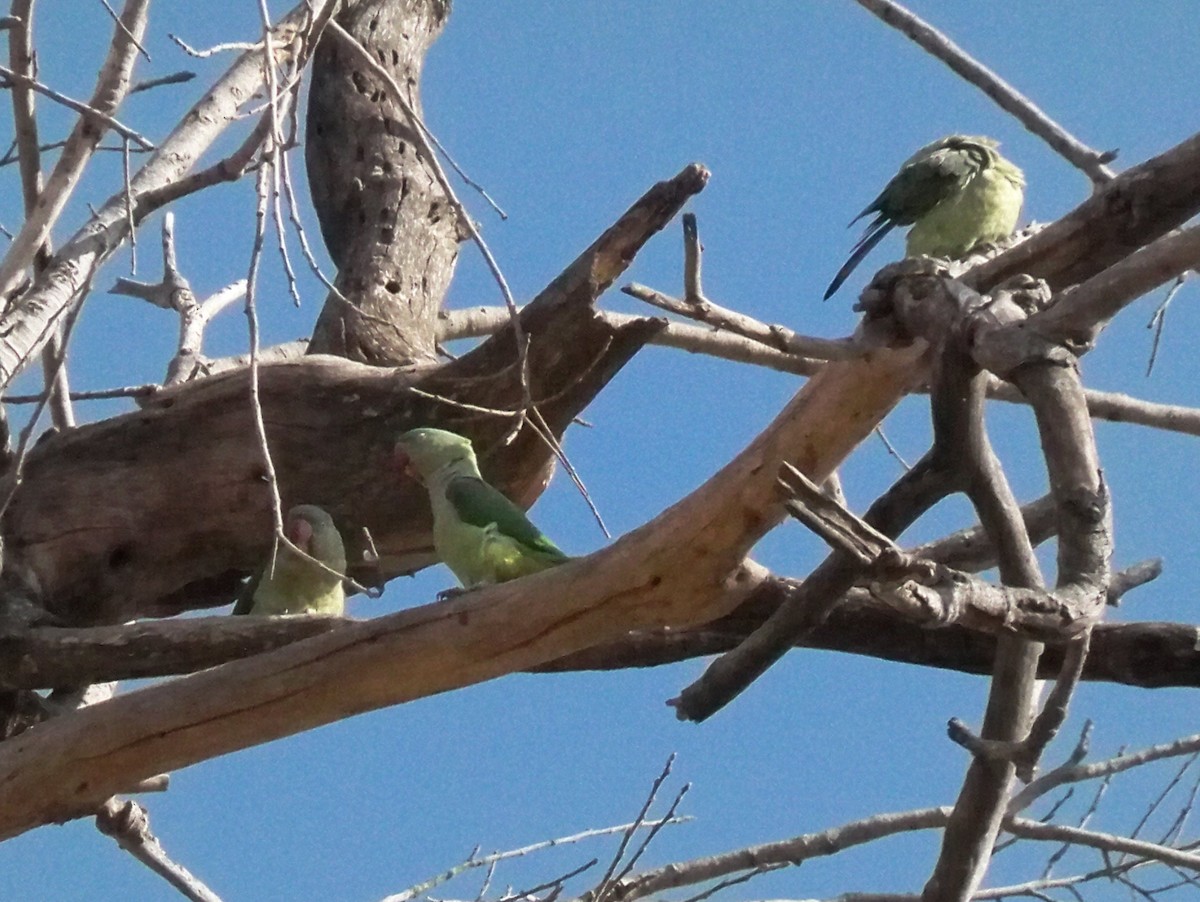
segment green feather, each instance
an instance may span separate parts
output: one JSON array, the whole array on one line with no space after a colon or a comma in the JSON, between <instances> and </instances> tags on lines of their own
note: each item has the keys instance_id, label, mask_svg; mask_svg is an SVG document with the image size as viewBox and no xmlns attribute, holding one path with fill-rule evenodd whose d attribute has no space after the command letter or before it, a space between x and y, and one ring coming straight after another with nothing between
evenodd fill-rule
<instances>
[{"instance_id":1,"label":"green feather","mask_svg":"<svg viewBox=\"0 0 1200 902\"><path fill-rule=\"evenodd\" d=\"M925 255L954 258L964 256L977 245L1002 240L1015 229L1023 200L1024 177L1019 169L996 152L997 142L985 137L953 135L927 145L907 160L881 193L854 221L873 213L877 214L853 249L849 259L837 273L823 297L828 300L872 248L894 226L912 225L906 244L907 256Z\"/></svg>"},{"instance_id":2,"label":"green feather","mask_svg":"<svg viewBox=\"0 0 1200 902\"><path fill-rule=\"evenodd\" d=\"M482 478L469 440L455 433L431 428L419 428L401 435L395 448L406 466L415 471L428 488L433 516L433 537L436 554L467 588L504 582L549 568L570 559L531 522L520 508Z\"/></svg>"},{"instance_id":3,"label":"green feather","mask_svg":"<svg viewBox=\"0 0 1200 902\"><path fill-rule=\"evenodd\" d=\"M268 574L266 566L251 582L236 604L233 614L276 615L315 613L343 615L345 596L341 578L318 566L285 546L280 546L273 570ZM301 520L312 530L306 553L338 574L346 572L346 558L342 538L329 514L316 505L299 505L289 509L285 528L290 533Z\"/></svg>"},{"instance_id":4,"label":"green feather","mask_svg":"<svg viewBox=\"0 0 1200 902\"><path fill-rule=\"evenodd\" d=\"M531 552L549 555L565 560L567 556L528 519L523 511L496 489L481 478L467 476L452 479L446 487L445 496L462 521L482 529L493 524L500 533L513 539Z\"/></svg>"}]
</instances>

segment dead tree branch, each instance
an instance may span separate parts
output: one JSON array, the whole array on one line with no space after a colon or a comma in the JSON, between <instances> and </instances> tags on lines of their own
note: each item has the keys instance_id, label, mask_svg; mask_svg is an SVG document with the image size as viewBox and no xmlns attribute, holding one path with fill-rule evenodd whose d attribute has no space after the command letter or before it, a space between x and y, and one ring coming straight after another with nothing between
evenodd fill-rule
<instances>
[{"instance_id":1,"label":"dead tree branch","mask_svg":"<svg viewBox=\"0 0 1200 902\"><path fill-rule=\"evenodd\" d=\"M0 389L6 388L40 349L69 308L74 305L98 268L130 235L124 189L108 200L88 225L79 231L58 251L44 272L0 316ZM227 126L239 119L239 110L261 82L262 50L246 52L180 122L131 181L135 220L140 220L151 208L141 197L182 179ZM306 53L311 49L302 40L293 42L290 37L301 35L311 13L308 3L302 3L277 26L279 54ZM15 243L6 258L15 278L28 264L28 254L18 255ZM121 58L131 65L137 49L121 31L114 38L123 50ZM45 228L31 220L25 228L40 235ZM64 149L59 166L69 157ZM141 10L145 0L134 5Z\"/></svg>"},{"instance_id":2,"label":"dead tree branch","mask_svg":"<svg viewBox=\"0 0 1200 902\"><path fill-rule=\"evenodd\" d=\"M136 802L112 797L104 803L96 815L96 825L100 832L112 837L119 846L160 876L192 902L221 902L221 899L187 869L170 858L149 828L149 818L145 809Z\"/></svg>"},{"instance_id":3,"label":"dead tree branch","mask_svg":"<svg viewBox=\"0 0 1200 902\"><path fill-rule=\"evenodd\" d=\"M857 0L861 5L950 67L955 73L980 89L1003 109L1014 116L1030 131L1041 138L1062 157L1085 173L1096 187L1113 179L1114 174L1106 165L1116 154L1094 151L1076 139L1050 118L1030 100L989 69L977 61L942 33L893 0Z\"/></svg>"},{"instance_id":4,"label":"dead tree branch","mask_svg":"<svg viewBox=\"0 0 1200 902\"><path fill-rule=\"evenodd\" d=\"M20 283L36 252L46 241L105 131L97 122L92 110L106 117L117 109L129 89L132 70L137 54L137 43L146 26L149 0L128 0L112 39L108 54L99 71L93 95L86 105L89 111L81 114L42 190L38 207L26 220L0 263L0 297L9 297ZM13 341L6 328L0 328L0 334L7 336L4 346ZM6 362L0 361L0 370L7 375L10 370ZM0 321L7 322L12 312L6 310ZM9 72L9 79L16 79L17 73ZM22 86L33 88L33 83Z\"/></svg>"}]
</instances>

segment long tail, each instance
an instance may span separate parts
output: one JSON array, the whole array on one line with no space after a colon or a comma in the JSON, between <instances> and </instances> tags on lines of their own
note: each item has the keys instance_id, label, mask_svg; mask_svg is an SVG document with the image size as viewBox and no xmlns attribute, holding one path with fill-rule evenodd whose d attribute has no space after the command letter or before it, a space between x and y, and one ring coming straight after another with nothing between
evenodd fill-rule
<instances>
[{"instance_id":1,"label":"long tail","mask_svg":"<svg viewBox=\"0 0 1200 902\"><path fill-rule=\"evenodd\" d=\"M869 226L861 239L855 246L850 256L837 273L824 293L823 300L828 300L841 286L848 277L865 257L894 226L894 222L877 219Z\"/></svg>"}]
</instances>

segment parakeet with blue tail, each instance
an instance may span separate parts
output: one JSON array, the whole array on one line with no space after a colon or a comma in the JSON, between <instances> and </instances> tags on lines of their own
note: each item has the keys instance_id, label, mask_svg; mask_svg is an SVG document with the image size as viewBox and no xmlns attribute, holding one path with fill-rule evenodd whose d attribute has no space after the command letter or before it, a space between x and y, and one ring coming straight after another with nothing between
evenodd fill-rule
<instances>
[{"instance_id":1,"label":"parakeet with blue tail","mask_svg":"<svg viewBox=\"0 0 1200 902\"><path fill-rule=\"evenodd\" d=\"M1025 181L1021 170L997 152L998 143L988 137L952 135L931 143L910 157L877 197L851 224L874 212L875 216L824 294L825 300L832 296L861 261L893 227L912 225L906 240L906 256L924 255L954 259L963 256L980 244L999 241L1011 235L1017 223L1023 201Z\"/></svg>"}]
</instances>

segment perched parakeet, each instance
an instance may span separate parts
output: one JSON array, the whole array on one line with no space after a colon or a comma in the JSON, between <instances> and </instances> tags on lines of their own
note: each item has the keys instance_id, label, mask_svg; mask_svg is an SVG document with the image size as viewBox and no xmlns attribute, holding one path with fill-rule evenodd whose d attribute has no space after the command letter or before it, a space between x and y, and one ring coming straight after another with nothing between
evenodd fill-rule
<instances>
[{"instance_id":1,"label":"perched parakeet","mask_svg":"<svg viewBox=\"0 0 1200 902\"><path fill-rule=\"evenodd\" d=\"M233 614L274 615L316 613L340 615L344 612L345 595L342 580L281 544L272 573L262 572L252 593L247 592L234 607ZM320 507L313 505L296 505L289 510L285 522L285 535L294 545L339 574L346 571L346 557L342 538L330 515Z\"/></svg>"},{"instance_id":2,"label":"perched parakeet","mask_svg":"<svg viewBox=\"0 0 1200 902\"><path fill-rule=\"evenodd\" d=\"M565 562L569 558L527 519L522 510L482 478L470 440L453 432L432 428L417 428L400 435L395 448L395 462L404 471L419 478L428 489L433 515L433 538L436 553L467 589L509 581Z\"/></svg>"},{"instance_id":3,"label":"perched parakeet","mask_svg":"<svg viewBox=\"0 0 1200 902\"><path fill-rule=\"evenodd\" d=\"M907 236L906 254L953 258L964 256L978 244L1002 240L1014 231L1023 201L1024 178L1022 171L997 152L998 142L982 136L951 135L926 146L909 158L876 198L851 224L870 214L877 213L824 294L827 300L876 244L895 226L913 225Z\"/></svg>"}]
</instances>

